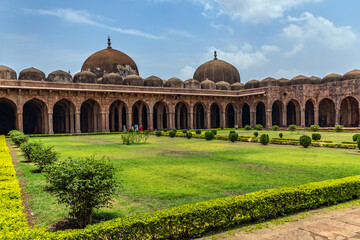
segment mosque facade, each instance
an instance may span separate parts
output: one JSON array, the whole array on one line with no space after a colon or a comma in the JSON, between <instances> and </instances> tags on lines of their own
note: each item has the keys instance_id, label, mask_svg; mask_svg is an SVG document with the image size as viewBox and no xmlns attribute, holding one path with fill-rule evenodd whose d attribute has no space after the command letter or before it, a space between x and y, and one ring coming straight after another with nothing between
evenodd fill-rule
<instances>
[{"instance_id":1,"label":"mosque facade","mask_svg":"<svg viewBox=\"0 0 360 240\"><path fill-rule=\"evenodd\" d=\"M214 59L198 67L194 74L193 78L185 81L175 78L164 80L152 75L145 79L140 77L137 65L128 55L111 47L110 39L108 39L108 47L91 55L84 63L80 72L73 75L61 70L52 72L47 76L39 69L29 68L20 72L18 77L14 70L6 66L0 65L0 133L5 134L12 129L17 129L28 134L38 134L123 131L135 124L142 125L144 129L154 130L175 129L229 128L260 124L267 128L277 125L281 127L286 127L293 124L305 127L315 124L321 127L333 127L337 125L354 128L359 128L360 70L354 70L342 75L332 73L322 78L316 77L296 76L290 80L283 79L266 78L260 81L254 79L242 85L238 70L231 64L218 59L215 52Z\"/></svg>"}]
</instances>

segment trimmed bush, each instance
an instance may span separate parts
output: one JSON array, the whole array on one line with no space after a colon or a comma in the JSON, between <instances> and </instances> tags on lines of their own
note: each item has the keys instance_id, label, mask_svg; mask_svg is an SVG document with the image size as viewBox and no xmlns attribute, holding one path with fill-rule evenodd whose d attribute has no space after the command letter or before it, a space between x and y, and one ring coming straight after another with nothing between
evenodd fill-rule
<instances>
[{"instance_id":1,"label":"trimmed bush","mask_svg":"<svg viewBox=\"0 0 360 240\"><path fill-rule=\"evenodd\" d=\"M358 134L354 134L352 137L353 141L356 142L360 135L360 134L356 133Z\"/></svg>"},{"instance_id":2,"label":"trimmed bush","mask_svg":"<svg viewBox=\"0 0 360 240\"><path fill-rule=\"evenodd\" d=\"M313 133L312 135L312 139L315 141L317 141L321 139L321 134L317 133Z\"/></svg>"},{"instance_id":3,"label":"trimmed bush","mask_svg":"<svg viewBox=\"0 0 360 240\"><path fill-rule=\"evenodd\" d=\"M146 135L145 131L143 135L140 131L136 131L135 133L133 132L125 132L120 134L123 144L129 145L132 144L138 144L145 143L148 139L150 134L149 131Z\"/></svg>"},{"instance_id":4,"label":"trimmed bush","mask_svg":"<svg viewBox=\"0 0 360 240\"><path fill-rule=\"evenodd\" d=\"M15 130L11 130L8 134L12 142L18 147L23 143L27 142L28 140L28 136L24 136L26 135L22 132Z\"/></svg>"},{"instance_id":5,"label":"trimmed bush","mask_svg":"<svg viewBox=\"0 0 360 240\"><path fill-rule=\"evenodd\" d=\"M259 133L258 132L254 132L254 136L257 137L258 137Z\"/></svg>"},{"instance_id":6,"label":"trimmed bush","mask_svg":"<svg viewBox=\"0 0 360 240\"><path fill-rule=\"evenodd\" d=\"M174 138L176 136L177 132L176 130L173 130L169 132L169 136L172 138Z\"/></svg>"},{"instance_id":7,"label":"trimmed bush","mask_svg":"<svg viewBox=\"0 0 360 240\"><path fill-rule=\"evenodd\" d=\"M162 136L162 132L161 131L157 131L156 130L155 135L158 137Z\"/></svg>"},{"instance_id":8,"label":"trimmed bush","mask_svg":"<svg viewBox=\"0 0 360 240\"><path fill-rule=\"evenodd\" d=\"M183 129L182 132L183 133L187 133L189 131L187 129Z\"/></svg>"},{"instance_id":9,"label":"trimmed bush","mask_svg":"<svg viewBox=\"0 0 360 240\"><path fill-rule=\"evenodd\" d=\"M189 140L190 139L192 138L192 134L189 130L186 134L186 136Z\"/></svg>"},{"instance_id":10,"label":"trimmed bush","mask_svg":"<svg viewBox=\"0 0 360 240\"><path fill-rule=\"evenodd\" d=\"M334 132L341 132L343 128L343 125L336 125L334 130L336 131Z\"/></svg>"},{"instance_id":11,"label":"trimmed bush","mask_svg":"<svg viewBox=\"0 0 360 240\"><path fill-rule=\"evenodd\" d=\"M144 132L144 135L149 135L150 133L150 131L148 130L144 130L143 134Z\"/></svg>"},{"instance_id":12,"label":"trimmed bush","mask_svg":"<svg viewBox=\"0 0 360 240\"><path fill-rule=\"evenodd\" d=\"M318 131L320 127L318 126L320 125L311 125L310 128L311 131L316 132Z\"/></svg>"},{"instance_id":13,"label":"trimmed bush","mask_svg":"<svg viewBox=\"0 0 360 240\"><path fill-rule=\"evenodd\" d=\"M235 130L230 130L229 134L230 133L231 134L232 133L236 133Z\"/></svg>"},{"instance_id":14,"label":"trimmed bush","mask_svg":"<svg viewBox=\"0 0 360 240\"><path fill-rule=\"evenodd\" d=\"M214 139L215 135L214 135L213 131L206 131L205 134L205 138L206 140L210 140Z\"/></svg>"},{"instance_id":15,"label":"trimmed bush","mask_svg":"<svg viewBox=\"0 0 360 240\"><path fill-rule=\"evenodd\" d=\"M217 130L215 129L210 130L214 133L214 136L217 135Z\"/></svg>"},{"instance_id":16,"label":"trimmed bush","mask_svg":"<svg viewBox=\"0 0 360 240\"><path fill-rule=\"evenodd\" d=\"M300 137L299 141L301 146L304 146L302 147L306 148L311 145L311 138L309 136L305 135L304 135Z\"/></svg>"},{"instance_id":17,"label":"trimmed bush","mask_svg":"<svg viewBox=\"0 0 360 240\"><path fill-rule=\"evenodd\" d=\"M230 133L228 137L231 142L233 142L237 141L239 137L238 133Z\"/></svg>"},{"instance_id":18,"label":"trimmed bush","mask_svg":"<svg viewBox=\"0 0 360 240\"><path fill-rule=\"evenodd\" d=\"M277 131L281 128L277 125L274 125L272 128L273 131Z\"/></svg>"},{"instance_id":19,"label":"trimmed bush","mask_svg":"<svg viewBox=\"0 0 360 240\"><path fill-rule=\"evenodd\" d=\"M246 130L252 130L252 127L249 125L247 125L243 128Z\"/></svg>"},{"instance_id":20,"label":"trimmed bush","mask_svg":"<svg viewBox=\"0 0 360 240\"><path fill-rule=\"evenodd\" d=\"M58 153L55 151L53 146L48 146L40 145L39 147L33 148L30 154L30 157L31 161L35 163L40 169L42 171L45 167L55 163L58 159Z\"/></svg>"},{"instance_id":21,"label":"trimmed bush","mask_svg":"<svg viewBox=\"0 0 360 240\"><path fill-rule=\"evenodd\" d=\"M288 130L291 131L296 131L297 127L296 125L289 125Z\"/></svg>"},{"instance_id":22,"label":"trimmed bush","mask_svg":"<svg viewBox=\"0 0 360 240\"><path fill-rule=\"evenodd\" d=\"M131 127L128 131L129 133L133 133L134 131Z\"/></svg>"},{"instance_id":23,"label":"trimmed bush","mask_svg":"<svg viewBox=\"0 0 360 240\"><path fill-rule=\"evenodd\" d=\"M264 145L267 145L269 142L269 135L267 134L262 134L260 137L260 143Z\"/></svg>"},{"instance_id":24,"label":"trimmed bush","mask_svg":"<svg viewBox=\"0 0 360 240\"><path fill-rule=\"evenodd\" d=\"M201 130L200 129L196 129L195 132L197 134L201 134Z\"/></svg>"},{"instance_id":25,"label":"trimmed bush","mask_svg":"<svg viewBox=\"0 0 360 240\"><path fill-rule=\"evenodd\" d=\"M279 137L282 138L283 138L283 133L279 133Z\"/></svg>"},{"instance_id":26,"label":"trimmed bush","mask_svg":"<svg viewBox=\"0 0 360 240\"><path fill-rule=\"evenodd\" d=\"M255 130L262 130L263 128L264 127L260 124L256 124L255 128L257 129Z\"/></svg>"},{"instance_id":27,"label":"trimmed bush","mask_svg":"<svg viewBox=\"0 0 360 240\"><path fill-rule=\"evenodd\" d=\"M168 131L167 128L163 128L165 129L162 131L167 132Z\"/></svg>"},{"instance_id":28,"label":"trimmed bush","mask_svg":"<svg viewBox=\"0 0 360 240\"><path fill-rule=\"evenodd\" d=\"M38 149L43 148L43 144L39 141L28 141L26 142L21 144L20 147L26 160L29 161L34 161L31 159L31 155L34 149L36 148Z\"/></svg>"}]
</instances>

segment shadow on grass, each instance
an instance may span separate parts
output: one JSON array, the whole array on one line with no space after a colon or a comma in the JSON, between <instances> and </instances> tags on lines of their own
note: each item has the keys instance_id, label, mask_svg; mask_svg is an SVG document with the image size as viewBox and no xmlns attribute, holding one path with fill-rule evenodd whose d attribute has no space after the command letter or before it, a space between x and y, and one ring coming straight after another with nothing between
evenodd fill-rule
<instances>
[{"instance_id":1,"label":"shadow on grass","mask_svg":"<svg viewBox=\"0 0 360 240\"><path fill-rule=\"evenodd\" d=\"M94 212L92 216L93 216L93 221L96 222L105 221L121 217L124 217L124 215L118 213L110 212L106 212L99 210L95 212Z\"/></svg>"},{"instance_id":2,"label":"shadow on grass","mask_svg":"<svg viewBox=\"0 0 360 240\"><path fill-rule=\"evenodd\" d=\"M42 170L40 169L35 169L30 171L33 173L42 173Z\"/></svg>"}]
</instances>

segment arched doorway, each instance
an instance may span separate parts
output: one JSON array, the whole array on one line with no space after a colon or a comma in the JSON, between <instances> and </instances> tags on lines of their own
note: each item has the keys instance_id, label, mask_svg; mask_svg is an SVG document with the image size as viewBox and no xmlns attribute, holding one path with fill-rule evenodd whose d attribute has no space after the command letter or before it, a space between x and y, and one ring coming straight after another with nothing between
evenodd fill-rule
<instances>
[{"instance_id":1,"label":"arched doorway","mask_svg":"<svg viewBox=\"0 0 360 240\"><path fill-rule=\"evenodd\" d=\"M74 132L75 118L75 108L74 104L69 101L65 99L62 99L55 104L53 110L53 129L54 133L67 133Z\"/></svg>"},{"instance_id":2,"label":"arched doorway","mask_svg":"<svg viewBox=\"0 0 360 240\"><path fill-rule=\"evenodd\" d=\"M265 109L265 105L264 103L260 101L257 105L256 108L256 124L261 124L264 128L266 125L266 118Z\"/></svg>"},{"instance_id":3,"label":"arched doorway","mask_svg":"<svg viewBox=\"0 0 360 240\"><path fill-rule=\"evenodd\" d=\"M292 100L288 102L287 107L287 125L297 125L297 126L301 125L300 120L301 122L300 115L300 105L296 100Z\"/></svg>"},{"instance_id":4,"label":"arched doorway","mask_svg":"<svg viewBox=\"0 0 360 240\"><path fill-rule=\"evenodd\" d=\"M102 122L101 121L100 105L97 101L90 99L82 103L81 108L80 114L81 132L85 133L86 132L97 132L101 131Z\"/></svg>"},{"instance_id":5,"label":"arched doorway","mask_svg":"<svg viewBox=\"0 0 360 240\"><path fill-rule=\"evenodd\" d=\"M310 126L315 124L314 109L314 105L312 101L311 100L307 100L306 104L305 105L305 126L310 127Z\"/></svg>"},{"instance_id":6,"label":"arched doorway","mask_svg":"<svg viewBox=\"0 0 360 240\"><path fill-rule=\"evenodd\" d=\"M148 105L144 102L139 100L134 104L132 109L133 115L133 125L137 124L140 128L141 125L143 129L144 130L148 129Z\"/></svg>"},{"instance_id":7,"label":"arched doorway","mask_svg":"<svg viewBox=\"0 0 360 240\"><path fill-rule=\"evenodd\" d=\"M340 124L346 127L358 127L359 125L359 104L357 100L353 97L347 97L342 100L340 107Z\"/></svg>"},{"instance_id":8,"label":"arched doorway","mask_svg":"<svg viewBox=\"0 0 360 240\"><path fill-rule=\"evenodd\" d=\"M158 130L162 130L165 128L167 128L167 117L168 109L166 105L162 102L158 102L154 105L153 112L153 119L154 129Z\"/></svg>"},{"instance_id":9,"label":"arched doorway","mask_svg":"<svg viewBox=\"0 0 360 240\"><path fill-rule=\"evenodd\" d=\"M195 104L194 109L194 128L197 129L205 129L205 119L206 121L205 112L205 106L203 105L204 104L199 102Z\"/></svg>"},{"instance_id":10,"label":"arched doorway","mask_svg":"<svg viewBox=\"0 0 360 240\"><path fill-rule=\"evenodd\" d=\"M242 127L245 127L246 125L250 125L250 108L248 104L246 103L244 103L242 107Z\"/></svg>"},{"instance_id":11,"label":"arched doorway","mask_svg":"<svg viewBox=\"0 0 360 240\"><path fill-rule=\"evenodd\" d=\"M324 98L319 104L319 123L320 127L334 127L335 125L335 105L333 101L327 98Z\"/></svg>"},{"instance_id":12,"label":"arched doorway","mask_svg":"<svg viewBox=\"0 0 360 240\"><path fill-rule=\"evenodd\" d=\"M278 100L274 102L272 106L272 125L283 126L283 103L280 101Z\"/></svg>"},{"instance_id":13,"label":"arched doorway","mask_svg":"<svg viewBox=\"0 0 360 240\"><path fill-rule=\"evenodd\" d=\"M188 108L186 104L182 102L180 102L176 105L175 110L175 128L178 129L187 129L188 127Z\"/></svg>"},{"instance_id":14,"label":"arched doorway","mask_svg":"<svg viewBox=\"0 0 360 240\"><path fill-rule=\"evenodd\" d=\"M120 132L125 130L127 125L127 108L125 103L119 100L117 100L110 105L109 114L109 125L110 129L108 129L112 132L116 132L116 131Z\"/></svg>"},{"instance_id":15,"label":"arched doorway","mask_svg":"<svg viewBox=\"0 0 360 240\"><path fill-rule=\"evenodd\" d=\"M1 98L0 101L0 134L2 134L6 135L10 130L14 130L16 127L16 105L10 100L5 98Z\"/></svg>"},{"instance_id":16,"label":"arched doorway","mask_svg":"<svg viewBox=\"0 0 360 240\"><path fill-rule=\"evenodd\" d=\"M220 110L219 106L215 103L213 103L210 108L210 118L211 126L209 127L214 128L220 128Z\"/></svg>"},{"instance_id":17,"label":"arched doorway","mask_svg":"<svg viewBox=\"0 0 360 240\"><path fill-rule=\"evenodd\" d=\"M233 106L230 102L226 107L225 115L226 119L226 123L225 127L228 128L234 128L235 126L235 111Z\"/></svg>"},{"instance_id":18,"label":"arched doorway","mask_svg":"<svg viewBox=\"0 0 360 240\"><path fill-rule=\"evenodd\" d=\"M23 107L23 125L24 133L27 134L45 134L48 129L47 122L48 117L47 114L47 108L46 104L42 101L38 99L32 99L25 103Z\"/></svg>"}]
</instances>

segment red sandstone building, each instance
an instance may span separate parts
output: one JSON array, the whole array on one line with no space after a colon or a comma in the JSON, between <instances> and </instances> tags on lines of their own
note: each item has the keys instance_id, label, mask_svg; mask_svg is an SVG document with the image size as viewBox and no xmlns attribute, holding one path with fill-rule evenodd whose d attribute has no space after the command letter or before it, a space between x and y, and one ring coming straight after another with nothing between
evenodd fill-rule
<instances>
[{"instance_id":1,"label":"red sandstone building","mask_svg":"<svg viewBox=\"0 0 360 240\"><path fill-rule=\"evenodd\" d=\"M174 129L230 128L238 126L261 124L268 128L277 125L283 127L293 124L300 126L308 126L315 124L325 127L333 127L339 124L349 127L359 127L360 71L354 70L343 75L331 74L323 78L298 76L290 80L267 78L261 81L253 80L242 85L238 70L229 63L217 59L216 52L214 59L200 66L196 71L193 78L184 82L176 77L166 81L154 76L142 80L135 62L128 55L111 48L110 38L107 48L95 53L85 61L80 72L73 76L63 71L54 71L47 76L40 70L31 68L20 71L18 79L16 72L8 67L0 65L0 133L5 134L12 129L17 129L26 133L46 133L99 132L120 131L135 124L142 125L144 129Z\"/></svg>"}]
</instances>

